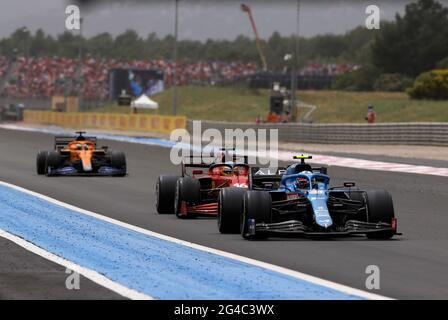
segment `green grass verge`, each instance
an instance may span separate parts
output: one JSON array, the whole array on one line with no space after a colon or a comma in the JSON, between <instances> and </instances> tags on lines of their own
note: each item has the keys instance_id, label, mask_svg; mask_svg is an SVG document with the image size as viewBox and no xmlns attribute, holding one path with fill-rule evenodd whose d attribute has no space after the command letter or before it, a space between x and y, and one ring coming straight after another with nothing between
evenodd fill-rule
<instances>
[{"instance_id":1,"label":"green grass verge","mask_svg":"<svg viewBox=\"0 0 448 320\"><path fill-rule=\"evenodd\" d=\"M374 105L378 122L448 122L448 101L413 100L408 97L406 93L370 92L317 91L303 91L299 93L302 100L315 105L318 107L313 116L314 121L320 123L339 123L343 122L352 123L363 123L367 111L367 107L370 103Z\"/></svg>"},{"instance_id":2,"label":"green grass verge","mask_svg":"<svg viewBox=\"0 0 448 320\"><path fill-rule=\"evenodd\" d=\"M298 91L299 99L318 107L312 116L315 123L363 123L368 104L373 104L377 113L377 122L448 122L448 101L410 100L406 93L362 92L322 91ZM258 114L265 118L269 109L269 90L253 90L242 88L222 87L186 86L178 88L178 115L185 115L190 119L216 120L221 121L253 122ZM160 106L158 114L169 116L172 112L172 92L168 90L152 96L152 99L158 102ZM99 112L130 113L130 107L120 107L116 105L111 105L95 110ZM143 113L156 113L144 109Z\"/></svg>"}]
</instances>

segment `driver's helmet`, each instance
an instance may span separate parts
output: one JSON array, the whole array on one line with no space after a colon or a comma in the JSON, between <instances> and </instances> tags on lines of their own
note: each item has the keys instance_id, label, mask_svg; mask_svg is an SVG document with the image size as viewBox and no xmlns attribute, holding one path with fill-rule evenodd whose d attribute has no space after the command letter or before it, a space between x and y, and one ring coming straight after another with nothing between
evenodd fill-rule
<instances>
[{"instance_id":1,"label":"driver's helmet","mask_svg":"<svg viewBox=\"0 0 448 320\"><path fill-rule=\"evenodd\" d=\"M231 167L227 166L223 166L222 168L222 172L221 175L226 176L231 176L233 173L233 169Z\"/></svg>"},{"instance_id":2,"label":"driver's helmet","mask_svg":"<svg viewBox=\"0 0 448 320\"><path fill-rule=\"evenodd\" d=\"M217 175L224 176L228 176L232 175L233 171L231 167L222 165L223 166L218 166L212 169L212 174Z\"/></svg>"},{"instance_id":3,"label":"driver's helmet","mask_svg":"<svg viewBox=\"0 0 448 320\"><path fill-rule=\"evenodd\" d=\"M300 177L296 179L296 184L297 188L302 189L309 189L310 184L309 183L309 179L301 177Z\"/></svg>"},{"instance_id":4,"label":"driver's helmet","mask_svg":"<svg viewBox=\"0 0 448 320\"><path fill-rule=\"evenodd\" d=\"M235 165L234 168L234 172L238 174L239 175L243 176L247 176L248 174L248 166L244 165L242 165L238 164L240 165Z\"/></svg>"},{"instance_id":5,"label":"driver's helmet","mask_svg":"<svg viewBox=\"0 0 448 320\"><path fill-rule=\"evenodd\" d=\"M213 167L215 168L211 169L211 173L214 175L220 175L222 170L222 168L220 167Z\"/></svg>"}]
</instances>

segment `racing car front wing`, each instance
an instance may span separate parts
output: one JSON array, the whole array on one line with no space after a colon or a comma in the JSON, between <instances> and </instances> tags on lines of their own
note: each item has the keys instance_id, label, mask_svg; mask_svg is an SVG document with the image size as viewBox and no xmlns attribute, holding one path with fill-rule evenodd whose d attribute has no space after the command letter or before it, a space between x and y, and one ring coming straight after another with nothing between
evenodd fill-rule
<instances>
[{"instance_id":1,"label":"racing car front wing","mask_svg":"<svg viewBox=\"0 0 448 320\"><path fill-rule=\"evenodd\" d=\"M362 234L386 231L394 231L397 236L401 234L396 232L396 221L392 221L392 223L386 223L382 222L376 223L372 223L363 221L351 220L347 221L345 225L340 227L333 226L327 230L322 230L322 228L316 230L304 225L301 221L295 220L291 220L275 223L255 223L255 220L249 218L248 225L249 234L261 233L301 235L330 236L341 236L355 234Z\"/></svg>"},{"instance_id":2,"label":"racing car front wing","mask_svg":"<svg viewBox=\"0 0 448 320\"><path fill-rule=\"evenodd\" d=\"M73 167L69 166L65 167L57 168L53 169L49 169L47 176L115 176L126 175L126 170L107 166L102 166L96 170L90 171L80 171Z\"/></svg>"}]
</instances>

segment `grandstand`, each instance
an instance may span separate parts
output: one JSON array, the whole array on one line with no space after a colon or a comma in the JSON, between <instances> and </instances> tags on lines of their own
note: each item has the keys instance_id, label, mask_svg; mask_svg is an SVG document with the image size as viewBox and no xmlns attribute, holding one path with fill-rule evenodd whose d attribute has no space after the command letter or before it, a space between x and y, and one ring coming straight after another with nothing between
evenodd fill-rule
<instances>
[{"instance_id":1,"label":"grandstand","mask_svg":"<svg viewBox=\"0 0 448 320\"><path fill-rule=\"evenodd\" d=\"M56 95L75 96L81 91L84 100L89 101L106 101L110 98L109 89L109 75L111 70L120 69L158 70L164 73L164 85L166 89L172 85L173 64L170 60L128 60L85 58L82 64L82 79L78 78L80 65L79 59L60 57L18 57L12 60L0 55L0 79L3 84L0 88L0 97L23 98L49 98ZM178 61L178 67L177 84L181 86L193 84L206 85L228 84L243 79L249 80L251 86L269 88L273 81L279 81L286 86L290 79L289 72L277 73L265 73L260 71L256 63L232 62L196 62ZM300 89L322 89L331 87L333 77L345 72L356 70L359 65L335 64L311 64L298 71L298 84Z\"/></svg>"},{"instance_id":2,"label":"grandstand","mask_svg":"<svg viewBox=\"0 0 448 320\"><path fill-rule=\"evenodd\" d=\"M82 68L83 83L75 78L80 65L78 59L59 57L46 57L32 58L19 57L9 75L9 80L0 94L2 96L43 98L59 94L75 95L82 88L83 97L87 99L94 99L105 100L108 96L108 81L109 71L113 69L148 69L164 71L165 77L165 86L169 87L172 83L173 62L161 60L133 60L129 61L113 59L102 59L88 58L83 61ZM178 65L178 85L197 84L215 84L224 80L231 81L239 77L255 73L257 69L256 64L236 62L228 63L212 62L214 63L200 62L191 63L180 61ZM4 57L0 57L0 76L4 78L13 62Z\"/></svg>"}]
</instances>

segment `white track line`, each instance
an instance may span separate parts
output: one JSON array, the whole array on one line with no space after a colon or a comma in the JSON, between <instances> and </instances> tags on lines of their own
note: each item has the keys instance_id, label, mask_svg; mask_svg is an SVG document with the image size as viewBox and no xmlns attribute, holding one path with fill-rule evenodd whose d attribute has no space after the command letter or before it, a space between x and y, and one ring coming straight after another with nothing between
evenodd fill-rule
<instances>
[{"instance_id":1,"label":"white track line","mask_svg":"<svg viewBox=\"0 0 448 320\"><path fill-rule=\"evenodd\" d=\"M150 236L198 250L228 258L290 276L295 278L332 289L347 294L356 296L367 299L376 300L390 300L391 298L375 294L326 280L303 273L253 259L200 245L161 234L132 225L86 210L74 206L35 192L29 190L6 182L0 181L0 185L2 185L39 198L48 202L98 219ZM138 298L152 298L147 296L141 296ZM90 278L92 281L96 281Z\"/></svg>"},{"instance_id":2,"label":"white track line","mask_svg":"<svg viewBox=\"0 0 448 320\"><path fill-rule=\"evenodd\" d=\"M81 266L63 258L55 255L23 239L5 231L0 228L0 237L7 239L27 250L48 260L64 267L78 273L86 278L124 297L135 300L153 300L154 298L121 285L109 279L95 271Z\"/></svg>"}]
</instances>

